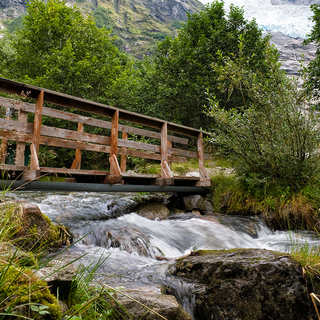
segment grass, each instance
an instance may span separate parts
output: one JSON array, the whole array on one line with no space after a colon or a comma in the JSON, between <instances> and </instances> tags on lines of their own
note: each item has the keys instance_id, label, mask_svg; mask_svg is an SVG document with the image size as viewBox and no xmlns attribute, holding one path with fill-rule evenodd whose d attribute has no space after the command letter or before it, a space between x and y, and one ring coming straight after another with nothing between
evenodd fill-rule
<instances>
[{"instance_id":1,"label":"grass","mask_svg":"<svg viewBox=\"0 0 320 320\"><path fill-rule=\"evenodd\" d=\"M319 223L320 189L320 182L316 182L308 185L298 191L293 191L288 187L264 184L259 187L255 186L250 186L248 182L234 176L229 176L222 173L212 176L212 185L213 205L216 212L221 212L239 214L260 215L264 217L269 226L277 230L296 229L314 230L319 227Z\"/></svg>"}]
</instances>

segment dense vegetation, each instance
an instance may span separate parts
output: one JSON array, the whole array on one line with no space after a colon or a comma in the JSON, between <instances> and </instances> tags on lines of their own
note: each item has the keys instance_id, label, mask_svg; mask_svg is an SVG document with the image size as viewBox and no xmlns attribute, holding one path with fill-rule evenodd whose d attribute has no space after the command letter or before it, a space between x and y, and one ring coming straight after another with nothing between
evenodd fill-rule
<instances>
[{"instance_id":1,"label":"dense vegetation","mask_svg":"<svg viewBox=\"0 0 320 320\"><path fill-rule=\"evenodd\" d=\"M255 21L245 21L243 9L232 6L227 14L221 1L215 1L202 12L190 15L175 38L167 37L156 46L154 55L139 62L131 60L114 45L114 37L101 25L110 25L97 14L95 19L92 15L85 16L75 7L67 7L63 1L49 0L46 4L39 0L33 0L28 5L28 14L22 19L23 25L16 32L1 39L0 54L0 72L2 76L143 113L186 125L205 128L211 131L214 148L231 160L240 184L241 202L248 204L253 198L260 204L271 195L272 204L262 207L277 211L275 203L282 204L280 197L285 189L287 201L303 191L304 197L302 203L308 203L312 217L317 217L318 195L318 154L319 136L317 126L318 119L308 103L311 93L316 95L316 87L310 84L311 79L315 79L314 73L316 60L309 65L309 90L298 90L296 83L281 71L276 50L268 44L269 37L264 38ZM42 147L40 160L45 159L47 165L70 166L74 157L73 153L66 150L59 158L55 157L55 150ZM308 41L316 41L318 32L317 23ZM89 170L92 157L83 152ZM100 166L108 166L108 158L99 159ZM319 6L313 6L315 21ZM256 212L265 211L258 206Z\"/></svg>"}]
</instances>

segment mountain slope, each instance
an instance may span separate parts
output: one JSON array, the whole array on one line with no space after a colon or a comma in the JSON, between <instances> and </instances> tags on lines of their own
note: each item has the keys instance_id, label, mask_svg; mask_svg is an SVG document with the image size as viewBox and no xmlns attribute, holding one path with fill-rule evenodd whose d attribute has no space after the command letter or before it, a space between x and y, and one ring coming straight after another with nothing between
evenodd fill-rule
<instances>
[{"instance_id":1,"label":"mountain slope","mask_svg":"<svg viewBox=\"0 0 320 320\"><path fill-rule=\"evenodd\" d=\"M97 23L98 27L105 27L112 30L113 34L119 38L115 42L118 47L140 59L146 54L151 54L155 43L164 39L167 35L172 36L176 35L177 31L180 27L182 21L186 20L188 12L192 14L203 9L203 4L197 0L96 0L67 0L68 5L77 4L84 13L93 13ZM26 4L27 0L0 0L0 23L10 31L21 22L20 15L26 12Z\"/></svg>"}]
</instances>

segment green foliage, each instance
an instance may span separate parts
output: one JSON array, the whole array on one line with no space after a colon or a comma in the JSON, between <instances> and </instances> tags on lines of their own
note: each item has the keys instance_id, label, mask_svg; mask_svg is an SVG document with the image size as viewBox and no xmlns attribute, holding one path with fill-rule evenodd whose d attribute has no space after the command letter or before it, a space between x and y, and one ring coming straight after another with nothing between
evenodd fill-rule
<instances>
[{"instance_id":1,"label":"green foliage","mask_svg":"<svg viewBox=\"0 0 320 320\"><path fill-rule=\"evenodd\" d=\"M16 29L22 29L23 25L23 15L20 15L20 16L16 18L11 21L9 21L6 25L7 30L9 33L13 33L16 32Z\"/></svg>"},{"instance_id":2,"label":"green foliage","mask_svg":"<svg viewBox=\"0 0 320 320\"><path fill-rule=\"evenodd\" d=\"M106 102L114 102L117 98L118 92L131 69L131 64L126 56L120 53L112 43L109 31L104 28L98 29L92 16L84 17L76 7L67 7L65 1L50 0L46 3L39 0L33 0L28 3L28 13L23 19L23 28L10 37L12 50L11 54L2 50L1 54L3 58L0 64L3 69L2 75L6 77L37 85L83 98Z\"/></svg>"},{"instance_id":3,"label":"green foliage","mask_svg":"<svg viewBox=\"0 0 320 320\"><path fill-rule=\"evenodd\" d=\"M221 85L221 90L231 97L237 89L242 94L245 90L248 100L244 95L237 108L229 110L221 107L219 100L214 98L210 101L211 105L208 115L214 118L216 125L213 131L214 136L213 141L233 159L236 172L245 182L249 191L256 188L263 189L267 185L283 187L288 187L292 190L299 191L315 179L317 175L319 164L319 155L318 151L320 140L318 125L318 117L315 111L308 107L305 92L298 90L296 82L290 79L280 70L277 60L270 51L266 51L266 58L269 64L268 76L264 77L252 70L250 58L243 54L244 45L242 40L239 45L240 54L238 59L234 60L228 56L220 55L224 62L224 67L216 63L213 67L219 80L223 83L228 79L228 85Z\"/></svg>"},{"instance_id":4,"label":"green foliage","mask_svg":"<svg viewBox=\"0 0 320 320\"><path fill-rule=\"evenodd\" d=\"M194 127L201 127L208 128L210 120L203 112L203 106L208 103L205 93L208 87L210 92L215 95L221 106L230 109L238 105L242 98L240 91L235 89L233 96L228 99L227 93L219 91L219 87L225 84L218 81L216 72L212 66L213 62L224 66L224 60L216 53L219 51L226 55L232 54L232 59L236 60L239 55L239 36L242 35L244 44L243 53L244 57L252 57L250 64L252 70L263 74L268 78L269 64L265 56L265 52L268 47L269 37L262 38L262 32L255 21L246 21L243 16L243 10L233 5L230 6L230 12L226 14L221 1L214 1L211 5L207 5L203 12L190 15L179 31L178 37L173 38L167 37L164 41L158 44L156 52L152 59L147 59L139 65L138 72L140 80L138 87L136 110L147 114Z\"/></svg>"},{"instance_id":5,"label":"green foliage","mask_svg":"<svg viewBox=\"0 0 320 320\"><path fill-rule=\"evenodd\" d=\"M316 55L315 59L311 61L306 69L307 73L307 81L305 81L304 85L307 89L311 91L313 95L318 100L320 96L320 81L319 83L320 77L320 51L319 47L320 43L320 4L311 4L311 10L313 11L313 15L310 20L313 22L313 27L311 33L307 35L307 39L305 39L304 44L314 43L317 47Z\"/></svg>"}]
</instances>

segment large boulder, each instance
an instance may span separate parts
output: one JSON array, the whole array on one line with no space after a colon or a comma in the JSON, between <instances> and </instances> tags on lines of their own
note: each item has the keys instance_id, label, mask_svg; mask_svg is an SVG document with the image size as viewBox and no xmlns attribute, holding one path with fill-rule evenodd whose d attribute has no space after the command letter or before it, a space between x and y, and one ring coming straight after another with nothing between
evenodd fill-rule
<instances>
[{"instance_id":1,"label":"large boulder","mask_svg":"<svg viewBox=\"0 0 320 320\"><path fill-rule=\"evenodd\" d=\"M199 251L186 258L179 260L171 269L172 274L181 278L191 285L195 300L194 318L201 320L211 319L218 320L258 320L283 319L287 320L294 319L310 319L311 313L314 317L313 309L308 298L308 293L305 280L301 266L286 254L261 249L234 249L236 250Z\"/></svg>"}]
</instances>

